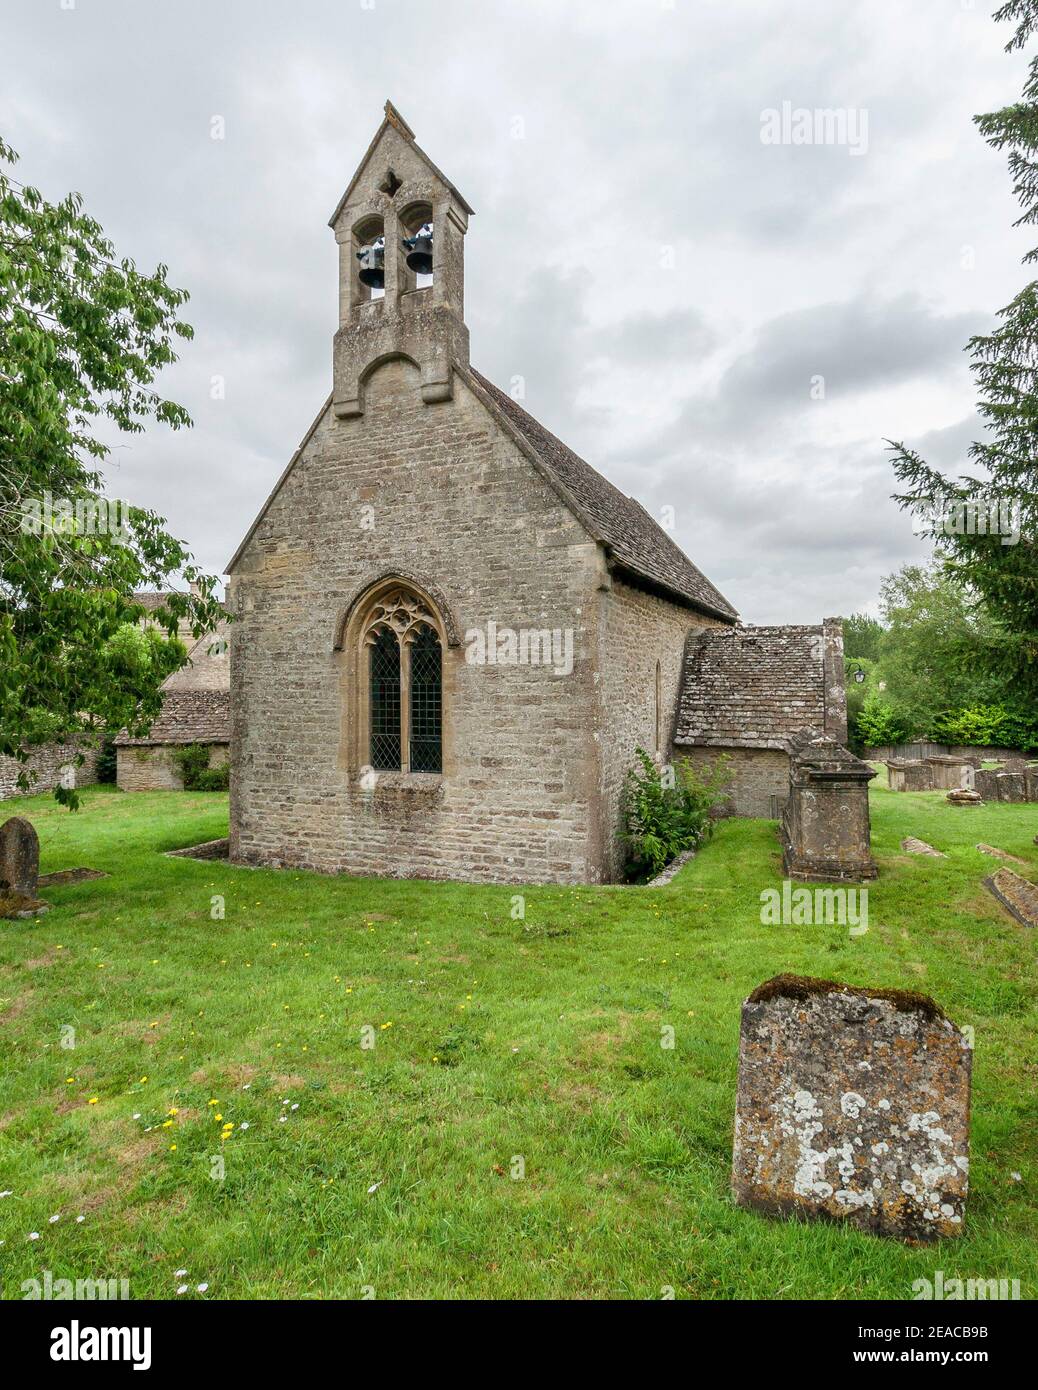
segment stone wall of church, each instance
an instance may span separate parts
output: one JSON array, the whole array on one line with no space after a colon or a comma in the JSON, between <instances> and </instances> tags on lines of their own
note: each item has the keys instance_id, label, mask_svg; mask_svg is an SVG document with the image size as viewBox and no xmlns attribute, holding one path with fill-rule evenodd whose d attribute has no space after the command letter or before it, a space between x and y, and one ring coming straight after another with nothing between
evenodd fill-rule
<instances>
[{"instance_id":1,"label":"stone wall of church","mask_svg":"<svg viewBox=\"0 0 1038 1390\"><path fill-rule=\"evenodd\" d=\"M627 771L634 766L638 747L665 762L670 760L687 633L715 624L713 620L614 578L611 588L600 595L601 625L600 675L597 706L598 736L601 752L600 852L607 879L620 878L625 854L620 837L623 789ZM657 743L656 663L660 662L659 747Z\"/></svg>"},{"instance_id":2,"label":"stone wall of church","mask_svg":"<svg viewBox=\"0 0 1038 1390\"><path fill-rule=\"evenodd\" d=\"M453 401L425 405L414 367L399 359L382 365L366 384L365 412L344 422L325 412L234 567L230 602L239 620L231 625L232 735L231 856L239 862L306 867L324 871L506 882L588 882L609 872L602 848L599 763L595 739L603 718L594 682L594 656L602 642L596 592L604 577L600 550L532 465L459 379ZM360 775L351 743L356 691L347 678L348 654L334 649L343 616L360 591L390 570L436 588L452 611L461 640L444 651L444 776L379 774L373 786ZM574 665L567 675L538 664L470 664L464 635L493 623L500 629L559 629L572 634ZM682 644L678 636L668 663L669 709L673 709Z\"/></svg>"},{"instance_id":3,"label":"stone wall of church","mask_svg":"<svg viewBox=\"0 0 1038 1390\"><path fill-rule=\"evenodd\" d=\"M785 751L773 749L723 748L691 745L678 748L679 756L686 757L695 765L712 766L720 753L726 755L731 778L727 790L728 811L739 816L775 819L789 795L789 755Z\"/></svg>"}]
</instances>

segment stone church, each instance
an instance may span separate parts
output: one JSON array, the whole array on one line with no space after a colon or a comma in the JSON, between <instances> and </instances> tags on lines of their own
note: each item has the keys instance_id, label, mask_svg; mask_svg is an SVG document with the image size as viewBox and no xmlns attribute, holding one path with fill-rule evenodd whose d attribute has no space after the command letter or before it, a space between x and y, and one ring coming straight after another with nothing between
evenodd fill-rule
<instances>
[{"instance_id":1,"label":"stone church","mask_svg":"<svg viewBox=\"0 0 1038 1390\"><path fill-rule=\"evenodd\" d=\"M800 729L846 739L839 627L746 629L731 605L635 500L627 497L471 366L464 314L464 242L473 208L422 150L402 116L387 102L384 119L330 221L339 247L339 328L334 341L332 391L228 566L231 627L231 858L238 862L352 873L515 883L590 883L614 880L623 866L619 798L639 745L664 762L676 753L707 759L732 751L732 811L773 816L788 785L787 737Z\"/></svg>"}]
</instances>

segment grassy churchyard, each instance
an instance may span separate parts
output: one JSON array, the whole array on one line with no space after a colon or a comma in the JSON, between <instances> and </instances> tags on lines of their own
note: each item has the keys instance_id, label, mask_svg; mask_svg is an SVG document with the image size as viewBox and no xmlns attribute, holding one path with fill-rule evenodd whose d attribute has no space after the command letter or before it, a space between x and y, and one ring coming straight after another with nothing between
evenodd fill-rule
<instances>
[{"instance_id":1,"label":"grassy churchyard","mask_svg":"<svg viewBox=\"0 0 1038 1390\"><path fill-rule=\"evenodd\" d=\"M782 883L774 824L731 820L667 888L527 888L522 919L516 888L333 878L165 858L161 852L226 834L226 799L218 794L86 792L75 815L42 796L4 808L32 819L42 838L43 872L83 865L107 871L109 878L43 890L54 907L43 919L0 923L0 1250L3 1296L18 1299L28 1278L128 1278L130 1297L282 1298L358 1297L628 1298L909 1298L917 1278L1017 1278L1025 1299L1038 1291L1038 936L1009 918L980 885L997 864L972 848L981 840L1019 855L1038 876L1038 813L1028 804L955 809L938 793L894 795L880 786L872 793L874 847L882 875L869 889L868 932L853 935L847 925L763 926L759 894ZM975 1036L971 1190L964 1237L917 1249L831 1226L778 1223L735 1207L728 1196L740 1003L754 986L780 970L926 991ZM947 860L908 856L898 845L912 834L948 852ZM224 899L225 917L213 920L214 894Z\"/></svg>"}]
</instances>

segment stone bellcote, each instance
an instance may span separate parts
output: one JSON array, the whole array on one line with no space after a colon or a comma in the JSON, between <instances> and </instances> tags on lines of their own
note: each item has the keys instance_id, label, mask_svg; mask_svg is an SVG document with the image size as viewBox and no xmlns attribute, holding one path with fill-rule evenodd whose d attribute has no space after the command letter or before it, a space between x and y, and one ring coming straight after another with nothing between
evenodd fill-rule
<instances>
[{"instance_id":1,"label":"stone bellcote","mask_svg":"<svg viewBox=\"0 0 1038 1390\"><path fill-rule=\"evenodd\" d=\"M336 417L346 420L363 415L366 379L383 361L404 357L419 367L421 399L429 404L452 398L454 365L469 366L469 341L464 319L464 237L472 208L415 142L414 133L388 100L384 119L329 223L339 246L339 328L335 336L333 363L333 406ZM431 275L419 275L407 266L407 251L401 243L429 223L433 228L433 267ZM362 281L358 251L384 238L384 289L373 288Z\"/></svg>"}]
</instances>

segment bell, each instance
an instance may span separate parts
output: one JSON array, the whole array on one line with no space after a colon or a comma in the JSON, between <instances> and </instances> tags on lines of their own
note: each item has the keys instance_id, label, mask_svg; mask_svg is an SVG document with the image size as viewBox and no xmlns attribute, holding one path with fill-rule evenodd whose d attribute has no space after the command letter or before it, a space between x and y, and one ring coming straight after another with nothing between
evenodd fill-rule
<instances>
[{"instance_id":1,"label":"bell","mask_svg":"<svg viewBox=\"0 0 1038 1390\"><path fill-rule=\"evenodd\" d=\"M384 288L385 281L384 270L384 238L380 237L356 253L357 257L361 264L359 275L360 282L366 286L376 289Z\"/></svg>"},{"instance_id":2,"label":"bell","mask_svg":"<svg viewBox=\"0 0 1038 1390\"><path fill-rule=\"evenodd\" d=\"M408 252L405 263L415 274L428 275L433 271L433 230L431 222L422 226L414 236L402 239L402 245Z\"/></svg>"}]
</instances>

